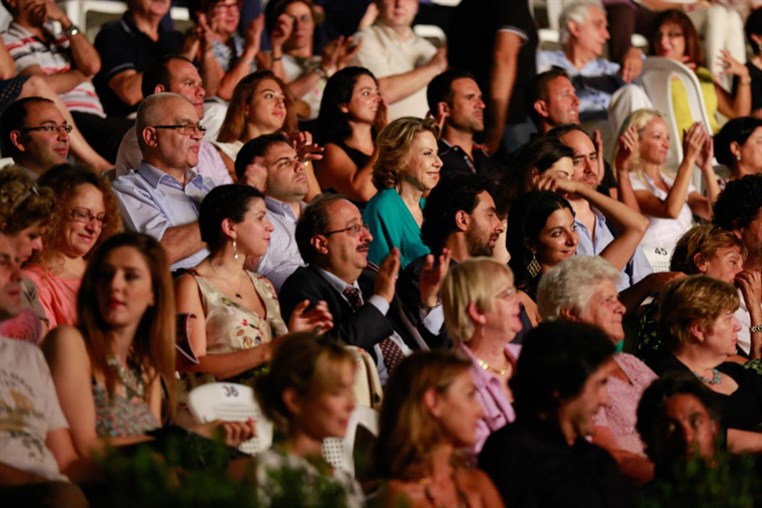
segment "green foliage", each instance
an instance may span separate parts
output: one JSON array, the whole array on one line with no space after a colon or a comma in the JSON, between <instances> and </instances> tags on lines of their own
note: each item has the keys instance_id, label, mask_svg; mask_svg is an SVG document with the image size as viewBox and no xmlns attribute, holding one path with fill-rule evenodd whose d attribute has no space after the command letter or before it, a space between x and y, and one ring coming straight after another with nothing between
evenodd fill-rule
<instances>
[{"instance_id":1,"label":"green foliage","mask_svg":"<svg viewBox=\"0 0 762 508\"><path fill-rule=\"evenodd\" d=\"M702 459L696 459L676 467L670 479L656 482L651 496L640 498L638 504L639 508L651 508L681 506L689 506L693 508L753 508L762 495L762 485L755 470L753 458L749 456L733 457L726 453L721 453L717 458L717 465L709 468Z\"/></svg>"},{"instance_id":2,"label":"green foliage","mask_svg":"<svg viewBox=\"0 0 762 508\"><path fill-rule=\"evenodd\" d=\"M240 508L255 508L267 506L274 508L330 508L346 506L345 492L342 487L326 477L312 475L304 469L291 469L287 467L268 471L269 480L266 493L257 490L254 469L254 459L243 459L241 479L234 479L228 470L229 451L222 443L209 440L200 446L198 440L187 440L180 436L169 436L164 441L161 454L156 453L156 445L143 445L136 447L129 454L113 449L101 460L106 480L104 505L116 508L213 508L235 507Z\"/></svg>"}]
</instances>

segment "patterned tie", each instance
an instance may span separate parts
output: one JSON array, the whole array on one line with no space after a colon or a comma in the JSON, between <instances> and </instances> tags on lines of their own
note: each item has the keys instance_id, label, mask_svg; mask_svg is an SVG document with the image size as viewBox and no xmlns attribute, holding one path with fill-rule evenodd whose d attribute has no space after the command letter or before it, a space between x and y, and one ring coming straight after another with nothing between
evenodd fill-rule
<instances>
[{"instance_id":1,"label":"patterned tie","mask_svg":"<svg viewBox=\"0 0 762 508\"><path fill-rule=\"evenodd\" d=\"M388 336L378 344L383 356L383 361L390 375L393 372L405 356L400 347ZM355 287L351 286L346 286L342 293L346 297L354 311L359 310L363 305L363 300L359 290Z\"/></svg>"}]
</instances>

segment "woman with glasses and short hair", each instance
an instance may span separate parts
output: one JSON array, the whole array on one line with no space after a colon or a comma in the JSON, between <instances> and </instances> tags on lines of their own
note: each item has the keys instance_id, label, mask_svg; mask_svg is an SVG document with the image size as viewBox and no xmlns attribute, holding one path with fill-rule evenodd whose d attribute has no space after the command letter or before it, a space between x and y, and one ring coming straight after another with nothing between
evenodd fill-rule
<instances>
[{"instance_id":1,"label":"woman with glasses and short hair","mask_svg":"<svg viewBox=\"0 0 762 508\"><path fill-rule=\"evenodd\" d=\"M87 255L104 240L122 229L122 221L110 184L101 176L81 166L59 165L50 169L37 180L37 187L50 189L55 195L58 205L53 212L42 240L46 248L34 256L31 263L24 272L35 284L51 330L61 324L76 325L76 297L87 262Z\"/></svg>"}]
</instances>

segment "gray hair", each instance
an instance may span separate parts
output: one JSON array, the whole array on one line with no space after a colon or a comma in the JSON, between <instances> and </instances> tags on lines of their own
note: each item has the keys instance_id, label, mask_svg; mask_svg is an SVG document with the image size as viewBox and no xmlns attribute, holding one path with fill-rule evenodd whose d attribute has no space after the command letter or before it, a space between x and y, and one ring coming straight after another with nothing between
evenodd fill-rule
<instances>
[{"instance_id":1,"label":"gray hair","mask_svg":"<svg viewBox=\"0 0 762 508\"><path fill-rule=\"evenodd\" d=\"M144 148L144 144L142 135L144 128L163 123L165 116L171 112L171 108L166 108L165 103L177 99L183 100L191 104L189 100L178 93L165 92L154 94L143 99L137 111L136 124L136 133L139 145L142 151Z\"/></svg>"},{"instance_id":2,"label":"gray hair","mask_svg":"<svg viewBox=\"0 0 762 508\"><path fill-rule=\"evenodd\" d=\"M583 310L592 296L596 285L603 281L610 281L615 284L620 280L620 272L606 260L598 256L583 256L575 255L563 261L544 274L539 283L537 294L537 300L538 310L543 320L551 321L560 318L563 309L579 312Z\"/></svg>"},{"instance_id":3,"label":"gray hair","mask_svg":"<svg viewBox=\"0 0 762 508\"><path fill-rule=\"evenodd\" d=\"M588 21L589 17L589 7L595 7L603 11L604 8L600 0L583 0L567 5L563 10L559 19L559 40L561 44L566 44L569 40L571 36L568 29L568 22L574 22L579 25Z\"/></svg>"}]
</instances>

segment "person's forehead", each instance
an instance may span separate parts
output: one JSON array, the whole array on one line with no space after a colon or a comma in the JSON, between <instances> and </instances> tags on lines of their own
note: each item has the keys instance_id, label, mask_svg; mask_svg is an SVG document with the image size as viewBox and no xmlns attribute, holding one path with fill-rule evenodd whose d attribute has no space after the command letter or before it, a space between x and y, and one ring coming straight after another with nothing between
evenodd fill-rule
<instances>
[{"instance_id":1,"label":"person's forehead","mask_svg":"<svg viewBox=\"0 0 762 508\"><path fill-rule=\"evenodd\" d=\"M26 112L27 120L33 119L38 122L42 122L51 121L59 123L63 122L64 120L63 116L54 104L46 101L38 101L36 102L31 102L26 105Z\"/></svg>"},{"instance_id":2,"label":"person's forehead","mask_svg":"<svg viewBox=\"0 0 762 508\"><path fill-rule=\"evenodd\" d=\"M343 226L355 219L362 222L362 217L358 208L350 202L344 199L340 199L330 203L326 210L328 215L329 223Z\"/></svg>"},{"instance_id":3,"label":"person's forehead","mask_svg":"<svg viewBox=\"0 0 762 508\"><path fill-rule=\"evenodd\" d=\"M570 80L565 76L558 76L548 81L548 88L549 92L555 92L557 93L568 90L573 90L574 88Z\"/></svg>"},{"instance_id":4,"label":"person's forehead","mask_svg":"<svg viewBox=\"0 0 762 508\"><path fill-rule=\"evenodd\" d=\"M598 6L590 5L588 8L588 20L593 23L602 20L606 21L606 15L604 10Z\"/></svg>"},{"instance_id":5,"label":"person's forehead","mask_svg":"<svg viewBox=\"0 0 762 508\"><path fill-rule=\"evenodd\" d=\"M472 78L467 77L463 77L454 80L451 85L451 89L453 93L459 94L480 93L480 89L477 84Z\"/></svg>"},{"instance_id":6,"label":"person's forehead","mask_svg":"<svg viewBox=\"0 0 762 508\"><path fill-rule=\"evenodd\" d=\"M173 97L164 103L162 109L162 116L169 121L190 120L197 123L199 120L195 107L186 99L182 99Z\"/></svg>"},{"instance_id":7,"label":"person's forehead","mask_svg":"<svg viewBox=\"0 0 762 508\"><path fill-rule=\"evenodd\" d=\"M485 209L494 208L495 204L493 199L491 195L486 190L479 192L476 196L476 205L473 210L481 209Z\"/></svg>"},{"instance_id":8,"label":"person's forehead","mask_svg":"<svg viewBox=\"0 0 762 508\"><path fill-rule=\"evenodd\" d=\"M575 129L567 133L561 137L562 142L574 150L575 155L582 153L586 154L596 150L588 135L581 131Z\"/></svg>"},{"instance_id":9,"label":"person's forehead","mask_svg":"<svg viewBox=\"0 0 762 508\"><path fill-rule=\"evenodd\" d=\"M665 406L667 416L674 418L686 417L690 414L697 413L708 415L708 411L704 404L694 395L689 393L678 393L669 398Z\"/></svg>"},{"instance_id":10,"label":"person's forehead","mask_svg":"<svg viewBox=\"0 0 762 508\"><path fill-rule=\"evenodd\" d=\"M270 145L265 152L264 159L265 161L269 162L285 157L293 158L296 156L296 152L294 148L286 142L284 141L282 142L277 142Z\"/></svg>"},{"instance_id":11,"label":"person's forehead","mask_svg":"<svg viewBox=\"0 0 762 508\"><path fill-rule=\"evenodd\" d=\"M167 68L171 81L182 81L186 79L191 78L200 80L200 76L195 66L189 62L181 59L173 59L168 64Z\"/></svg>"}]
</instances>

